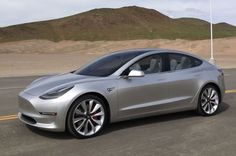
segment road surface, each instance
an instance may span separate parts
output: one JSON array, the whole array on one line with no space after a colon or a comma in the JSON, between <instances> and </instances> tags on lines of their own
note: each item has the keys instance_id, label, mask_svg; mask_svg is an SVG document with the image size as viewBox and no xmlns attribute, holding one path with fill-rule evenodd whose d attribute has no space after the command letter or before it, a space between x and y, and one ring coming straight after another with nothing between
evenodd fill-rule
<instances>
[{"instance_id":1,"label":"road surface","mask_svg":"<svg viewBox=\"0 0 236 156\"><path fill-rule=\"evenodd\" d=\"M58 133L48 132L25 126L16 117L18 107L17 100L17 94L28 84L37 77L26 77L4 78L0 78L0 155L33 156L43 155L47 156L57 155L70 156L79 155L84 156L111 155L139 155L143 156L148 155L183 156L212 155L216 156L229 155L235 155L236 151L236 69L224 70L227 92L223 104L223 110L215 116L209 117L202 117L195 114L194 111L190 111L141 119L122 122L109 125L101 135L97 137L89 139L81 140L74 139L69 133Z\"/></svg>"}]
</instances>

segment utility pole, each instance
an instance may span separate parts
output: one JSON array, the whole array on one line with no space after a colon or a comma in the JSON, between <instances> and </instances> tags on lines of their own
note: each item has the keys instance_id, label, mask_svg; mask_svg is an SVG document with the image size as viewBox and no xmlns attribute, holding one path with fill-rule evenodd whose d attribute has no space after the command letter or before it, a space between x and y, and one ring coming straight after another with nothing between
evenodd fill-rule
<instances>
[{"instance_id":1,"label":"utility pole","mask_svg":"<svg viewBox=\"0 0 236 156\"><path fill-rule=\"evenodd\" d=\"M210 27L211 41L211 56L209 62L213 64L215 64L214 53L213 37L213 19L212 15L213 17L212 10L212 0L210 0Z\"/></svg>"}]
</instances>

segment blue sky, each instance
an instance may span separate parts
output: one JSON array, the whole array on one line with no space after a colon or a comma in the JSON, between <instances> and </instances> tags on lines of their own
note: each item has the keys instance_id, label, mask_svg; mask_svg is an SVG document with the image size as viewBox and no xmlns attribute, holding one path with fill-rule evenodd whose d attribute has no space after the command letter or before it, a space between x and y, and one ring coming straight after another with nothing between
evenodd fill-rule
<instances>
[{"instance_id":1,"label":"blue sky","mask_svg":"<svg viewBox=\"0 0 236 156\"><path fill-rule=\"evenodd\" d=\"M0 0L0 27L36 21L39 21L63 17L71 15L90 10L96 8L117 8L125 6L132 6L134 5L149 8L155 9L173 18L184 17L192 17L204 19L209 21L209 0ZM214 23L225 22L236 25L236 5L235 0L213 0L213 19Z\"/></svg>"}]
</instances>

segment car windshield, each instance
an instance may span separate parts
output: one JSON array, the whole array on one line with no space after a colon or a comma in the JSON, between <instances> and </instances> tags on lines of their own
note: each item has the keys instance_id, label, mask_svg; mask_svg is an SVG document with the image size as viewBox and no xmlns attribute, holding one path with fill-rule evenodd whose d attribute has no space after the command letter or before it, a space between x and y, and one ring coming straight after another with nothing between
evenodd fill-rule
<instances>
[{"instance_id":1,"label":"car windshield","mask_svg":"<svg viewBox=\"0 0 236 156\"><path fill-rule=\"evenodd\" d=\"M136 52L130 52L116 53L102 57L88 65L74 72L76 74L80 75L93 76L104 77L108 76L112 74L116 71L126 63L137 56L145 52L143 51L140 51Z\"/></svg>"}]
</instances>

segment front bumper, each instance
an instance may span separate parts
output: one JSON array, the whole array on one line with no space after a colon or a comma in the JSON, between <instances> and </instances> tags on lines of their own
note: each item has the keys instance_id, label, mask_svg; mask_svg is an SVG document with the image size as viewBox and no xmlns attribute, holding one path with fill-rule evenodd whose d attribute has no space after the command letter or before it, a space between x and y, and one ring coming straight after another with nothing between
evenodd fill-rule
<instances>
[{"instance_id":1,"label":"front bumper","mask_svg":"<svg viewBox=\"0 0 236 156\"><path fill-rule=\"evenodd\" d=\"M67 111L68 101L63 100L63 99L43 100L39 98L38 97L25 92L21 92L19 95L18 99L19 105L19 109L18 118L24 123L41 129L45 129L51 131L64 131L65 129L66 113Z\"/></svg>"}]
</instances>

